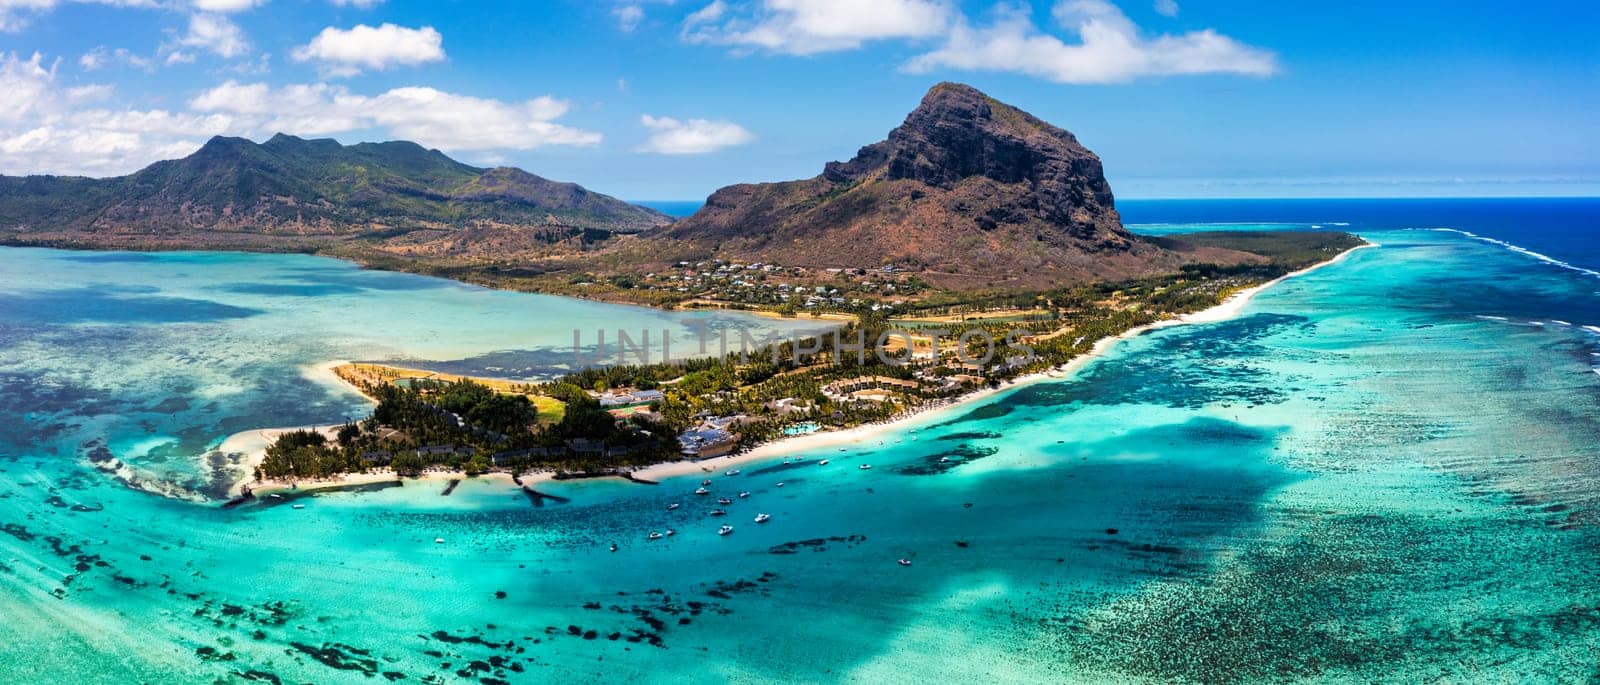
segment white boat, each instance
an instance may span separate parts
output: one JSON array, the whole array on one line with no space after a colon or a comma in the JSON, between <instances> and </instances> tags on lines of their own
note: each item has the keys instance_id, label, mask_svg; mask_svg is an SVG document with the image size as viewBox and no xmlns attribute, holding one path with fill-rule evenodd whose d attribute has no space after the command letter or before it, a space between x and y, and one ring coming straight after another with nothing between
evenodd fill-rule
<instances>
[{"instance_id":1,"label":"white boat","mask_svg":"<svg viewBox=\"0 0 1600 685\"><path fill-rule=\"evenodd\" d=\"M670 511L678 509L681 505L678 503L673 503L668 505L667 510Z\"/></svg>"},{"instance_id":2,"label":"white boat","mask_svg":"<svg viewBox=\"0 0 1600 685\"><path fill-rule=\"evenodd\" d=\"M754 522L758 524L767 522L771 518L769 514L764 513L760 513L754 518Z\"/></svg>"},{"instance_id":3,"label":"white boat","mask_svg":"<svg viewBox=\"0 0 1600 685\"><path fill-rule=\"evenodd\" d=\"M731 476L736 476L741 473L741 469L729 469L724 475Z\"/></svg>"},{"instance_id":4,"label":"white boat","mask_svg":"<svg viewBox=\"0 0 1600 685\"><path fill-rule=\"evenodd\" d=\"M908 559L903 558L898 560L899 565L904 566L911 566L912 562Z\"/></svg>"},{"instance_id":5,"label":"white boat","mask_svg":"<svg viewBox=\"0 0 1600 685\"><path fill-rule=\"evenodd\" d=\"M775 487L781 488L786 484L783 482L779 482L775 484Z\"/></svg>"},{"instance_id":6,"label":"white boat","mask_svg":"<svg viewBox=\"0 0 1600 685\"><path fill-rule=\"evenodd\" d=\"M817 463L822 466L825 466L829 464L829 460L825 459L822 460Z\"/></svg>"},{"instance_id":7,"label":"white boat","mask_svg":"<svg viewBox=\"0 0 1600 685\"><path fill-rule=\"evenodd\" d=\"M945 463L949 461L949 457L941 457L939 461L939 463Z\"/></svg>"},{"instance_id":8,"label":"white boat","mask_svg":"<svg viewBox=\"0 0 1600 685\"><path fill-rule=\"evenodd\" d=\"M437 538L433 541L437 544L442 544L446 541L441 537Z\"/></svg>"},{"instance_id":9,"label":"white boat","mask_svg":"<svg viewBox=\"0 0 1600 685\"><path fill-rule=\"evenodd\" d=\"M306 505L302 504L295 504L291 506L294 509L304 509Z\"/></svg>"},{"instance_id":10,"label":"white boat","mask_svg":"<svg viewBox=\"0 0 1600 685\"><path fill-rule=\"evenodd\" d=\"M614 553L614 552L618 551L619 548L617 544L613 543L609 546L609 551Z\"/></svg>"},{"instance_id":11,"label":"white boat","mask_svg":"<svg viewBox=\"0 0 1600 685\"><path fill-rule=\"evenodd\" d=\"M647 539L651 540L655 540L660 539L664 537L662 533L653 531L648 534Z\"/></svg>"},{"instance_id":12,"label":"white boat","mask_svg":"<svg viewBox=\"0 0 1600 685\"><path fill-rule=\"evenodd\" d=\"M720 505L728 505L733 503L733 500L729 498L719 498L716 502Z\"/></svg>"},{"instance_id":13,"label":"white boat","mask_svg":"<svg viewBox=\"0 0 1600 685\"><path fill-rule=\"evenodd\" d=\"M718 534L724 536L732 533L734 529L731 525L724 525L719 529Z\"/></svg>"},{"instance_id":14,"label":"white boat","mask_svg":"<svg viewBox=\"0 0 1600 685\"><path fill-rule=\"evenodd\" d=\"M276 499L282 499L282 495L277 493L272 493L268 495L268 497Z\"/></svg>"},{"instance_id":15,"label":"white boat","mask_svg":"<svg viewBox=\"0 0 1600 685\"><path fill-rule=\"evenodd\" d=\"M709 494L709 490L704 487L700 487L695 490L693 494L700 495L705 495Z\"/></svg>"},{"instance_id":16,"label":"white boat","mask_svg":"<svg viewBox=\"0 0 1600 685\"><path fill-rule=\"evenodd\" d=\"M704 486L708 486L710 485L712 481L710 479L706 479L702 481L701 485Z\"/></svg>"},{"instance_id":17,"label":"white boat","mask_svg":"<svg viewBox=\"0 0 1600 685\"><path fill-rule=\"evenodd\" d=\"M709 516L724 516L728 513L724 510L720 509L714 509L709 512Z\"/></svg>"},{"instance_id":18,"label":"white boat","mask_svg":"<svg viewBox=\"0 0 1600 685\"><path fill-rule=\"evenodd\" d=\"M861 464L857 469L864 470L870 470L873 466L870 464Z\"/></svg>"},{"instance_id":19,"label":"white boat","mask_svg":"<svg viewBox=\"0 0 1600 685\"><path fill-rule=\"evenodd\" d=\"M673 529L667 529L665 533L666 536L671 536L675 535L675 530Z\"/></svg>"},{"instance_id":20,"label":"white boat","mask_svg":"<svg viewBox=\"0 0 1600 685\"><path fill-rule=\"evenodd\" d=\"M747 491L743 491L738 494L738 497L742 499L749 497L751 493Z\"/></svg>"},{"instance_id":21,"label":"white boat","mask_svg":"<svg viewBox=\"0 0 1600 685\"><path fill-rule=\"evenodd\" d=\"M838 450L838 452L845 452L847 448L843 447L839 447Z\"/></svg>"}]
</instances>

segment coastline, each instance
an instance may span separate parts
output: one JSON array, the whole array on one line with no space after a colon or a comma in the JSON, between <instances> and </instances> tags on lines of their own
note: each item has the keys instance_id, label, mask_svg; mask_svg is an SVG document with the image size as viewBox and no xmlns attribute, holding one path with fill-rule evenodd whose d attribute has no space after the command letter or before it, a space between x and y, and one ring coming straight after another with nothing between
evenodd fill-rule
<instances>
[{"instance_id":1,"label":"coastline","mask_svg":"<svg viewBox=\"0 0 1600 685\"><path fill-rule=\"evenodd\" d=\"M939 413L975 403L1040 382L1066 378L1101 357L1116 344L1154 330L1180 325L1214 323L1235 318L1256 295L1282 282L1340 262L1358 250L1381 246L1368 242L1346 250L1330 259L1233 293L1213 307L1128 329L1120 334L1099 339L1085 353L1057 367L1015 378L995 387L984 388L898 416L889 421L777 439L742 452L702 460L661 462L631 470L633 478L655 481L690 475L710 475L719 471L782 456L822 450L841 451L878 442L884 435ZM230 444L243 454L246 471L230 490L231 496L247 485L257 492L338 488L398 480L392 472L347 474L333 479L301 482L255 481L253 474L271 440L282 433L315 426L248 430L228 437L216 448L227 453ZM359 393L355 388L332 371L345 361L330 361L306 368L307 377L318 382L331 382ZM468 477L460 472L430 471L412 480L441 480ZM519 476L525 484L551 481L555 473L541 470ZM477 478L502 478L511 484L512 474L492 471ZM335 430L336 424L320 431Z\"/></svg>"},{"instance_id":2,"label":"coastline","mask_svg":"<svg viewBox=\"0 0 1600 685\"><path fill-rule=\"evenodd\" d=\"M1236 317L1256 295L1286 280L1341 262L1357 250L1379 247L1376 243L1369 242L1349 249L1327 260L1231 294L1222 302L1207 309L1135 327L1114 336L1107 336L1096 341L1089 351L1059 366L1013 379L997 387L985 388L899 416L892 420L844 429L783 438L765 443L746 451L703 460L666 462L639 468L632 472L635 477L656 481L677 476L707 474L761 460L808 451L831 450L873 442L892 431L905 428L916 421L934 414L985 400L999 394L1048 380L1062 380L1101 357L1115 344L1153 330L1179 325L1221 322ZM818 460L827 456L815 455Z\"/></svg>"}]
</instances>

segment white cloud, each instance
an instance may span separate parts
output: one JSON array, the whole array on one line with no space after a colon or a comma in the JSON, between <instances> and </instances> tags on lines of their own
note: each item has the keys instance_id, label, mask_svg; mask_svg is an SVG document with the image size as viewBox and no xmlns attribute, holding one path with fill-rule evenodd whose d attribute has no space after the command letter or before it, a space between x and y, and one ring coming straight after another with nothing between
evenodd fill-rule
<instances>
[{"instance_id":1,"label":"white cloud","mask_svg":"<svg viewBox=\"0 0 1600 685\"><path fill-rule=\"evenodd\" d=\"M612 12L617 19L619 29L624 32L631 32L637 29L644 17L644 11L642 6L636 3L619 5Z\"/></svg>"},{"instance_id":2,"label":"white cloud","mask_svg":"<svg viewBox=\"0 0 1600 685\"><path fill-rule=\"evenodd\" d=\"M1157 13L1170 18L1175 17L1179 14L1180 8L1176 0L1155 0L1153 8Z\"/></svg>"},{"instance_id":3,"label":"white cloud","mask_svg":"<svg viewBox=\"0 0 1600 685\"><path fill-rule=\"evenodd\" d=\"M0 173L10 174L43 172L102 175L125 172L154 160L191 153L207 135L226 132L230 119L209 114L82 107L109 99L114 93L108 85L93 85L65 88L57 87L55 65L46 67L38 53L26 58L0 52Z\"/></svg>"},{"instance_id":4,"label":"white cloud","mask_svg":"<svg viewBox=\"0 0 1600 685\"><path fill-rule=\"evenodd\" d=\"M1038 29L1027 15L1026 7L1002 8L991 26L974 28L964 18L953 27L944 45L907 63L906 70L920 73L942 68L970 71L989 71L1021 73L1065 84L1102 84L1127 82L1145 76L1221 73L1267 76L1279 71L1275 54L1237 42L1210 29L1180 34L1148 37L1115 6L1104 0L1064 0L1056 4L1052 13L1058 23L1080 39L1073 45Z\"/></svg>"},{"instance_id":5,"label":"white cloud","mask_svg":"<svg viewBox=\"0 0 1600 685\"><path fill-rule=\"evenodd\" d=\"M369 9L383 2L385 0L331 0L332 4L342 7L347 6L355 7L359 9Z\"/></svg>"},{"instance_id":6,"label":"white cloud","mask_svg":"<svg viewBox=\"0 0 1600 685\"><path fill-rule=\"evenodd\" d=\"M442 35L430 26L414 29L385 23L377 27L358 25L346 31L328 26L306 45L295 49L292 56L297 61L317 61L329 75L346 76L355 75L363 69L381 70L394 65L414 65L443 60Z\"/></svg>"},{"instance_id":7,"label":"white cloud","mask_svg":"<svg viewBox=\"0 0 1600 685\"><path fill-rule=\"evenodd\" d=\"M729 121L715 121L703 119L691 119L684 121L668 117L655 117L643 114L640 122L653 133L639 151L677 155L710 153L727 147L745 144L755 139L747 129Z\"/></svg>"},{"instance_id":8,"label":"white cloud","mask_svg":"<svg viewBox=\"0 0 1600 685\"><path fill-rule=\"evenodd\" d=\"M690 43L724 45L743 50L760 50L773 53L804 55L860 48L866 41L933 37L944 33L958 13L947 0L759 0L733 5L716 0L689 16L684 23L683 39Z\"/></svg>"},{"instance_id":9,"label":"white cloud","mask_svg":"<svg viewBox=\"0 0 1600 685\"><path fill-rule=\"evenodd\" d=\"M79 57L79 66L86 71L93 71L116 64L123 64L140 69L147 69L154 63L152 58L135 54L125 48L111 49L105 46L99 46Z\"/></svg>"},{"instance_id":10,"label":"white cloud","mask_svg":"<svg viewBox=\"0 0 1600 685\"><path fill-rule=\"evenodd\" d=\"M601 134L554 123L570 109L566 102L545 96L518 103L454 94L427 87L402 87L373 96L355 94L341 86L325 84L295 84L274 88L262 83L245 84L229 81L195 97L190 103L191 110L240 116L244 132L261 135L279 131L308 135L323 135L354 130L383 129L393 136L448 150L529 149L553 145L589 146L600 142Z\"/></svg>"},{"instance_id":11,"label":"white cloud","mask_svg":"<svg viewBox=\"0 0 1600 685\"><path fill-rule=\"evenodd\" d=\"M63 2L79 2L89 4L99 4L120 7L159 7L161 0L0 0L0 32L18 32L26 26L33 15L49 11Z\"/></svg>"},{"instance_id":12,"label":"white cloud","mask_svg":"<svg viewBox=\"0 0 1600 685\"><path fill-rule=\"evenodd\" d=\"M250 44L239 27L223 15L217 14L196 14L191 16L187 33L177 40L176 45L207 50L225 58L233 58L247 53L250 49Z\"/></svg>"},{"instance_id":13,"label":"white cloud","mask_svg":"<svg viewBox=\"0 0 1600 685\"><path fill-rule=\"evenodd\" d=\"M109 103L115 92L105 85L58 86L55 66L36 54L27 58L0 52L0 174L61 173L104 176L131 172L156 160L187 156L212 135L233 135L263 138L277 131L314 136L350 133L369 138L403 138L446 150L488 153L548 146L588 146L600 143L601 134L557 123L570 110L567 102L547 96L512 102L454 94L427 87L396 88L374 95L355 94L344 86L321 83L274 86L229 81L195 95L184 110L136 109Z\"/></svg>"},{"instance_id":14,"label":"white cloud","mask_svg":"<svg viewBox=\"0 0 1600 685\"><path fill-rule=\"evenodd\" d=\"M204 12L232 13L250 9L258 5L265 4L266 0L193 0L192 4L195 9Z\"/></svg>"}]
</instances>

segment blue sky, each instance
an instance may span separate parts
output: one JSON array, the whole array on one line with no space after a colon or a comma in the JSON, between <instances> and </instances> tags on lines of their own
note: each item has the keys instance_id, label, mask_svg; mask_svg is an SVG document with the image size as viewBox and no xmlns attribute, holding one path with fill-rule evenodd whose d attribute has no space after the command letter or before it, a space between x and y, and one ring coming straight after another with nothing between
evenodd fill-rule
<instances>
[{"instance_id":1,"label":"blue sky","mask_svg":"<svg viewBox=\"0 0 1600 685\"><path fill-rule=\"evenodd\" d=\"M187 154L215 133L264 139L277 130L350 142L406 137L477 164L508 164L633 200L698 199L728 183L807 177L886 134L938 80L964 81L1070 130L1102 157L1119 197L1294 197L1600 194L1600 10L1590 3L1412 2L1267 3L1208 0L1077 0L1018 2L936 0L559 0L518 2L370 0L0 0L0 173L122 174L159 159Z\"/></svg>"}]
</instances>

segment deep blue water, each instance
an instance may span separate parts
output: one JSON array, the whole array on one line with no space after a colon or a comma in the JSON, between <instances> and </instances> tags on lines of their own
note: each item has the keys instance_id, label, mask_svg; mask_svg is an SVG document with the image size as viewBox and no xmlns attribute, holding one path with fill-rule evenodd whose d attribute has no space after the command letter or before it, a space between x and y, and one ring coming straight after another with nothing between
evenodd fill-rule
<instances>
[{"instance_id":1,"label":"deep blue water","mask_svg":"<svg viewBox=\"0 0 1600 685\"><path fill-rule=\"evenodd\" d=\"M1508 242L1583 268L1600 269L1600 198L1431 198L1421 199L1120 200L1116 205L1125 223L1137 230L1140 224L1298 224L1282 228L1309 230L1313 227L1356 231L1389 229L1447 227Z\"/></svg>"}]
</instances>

